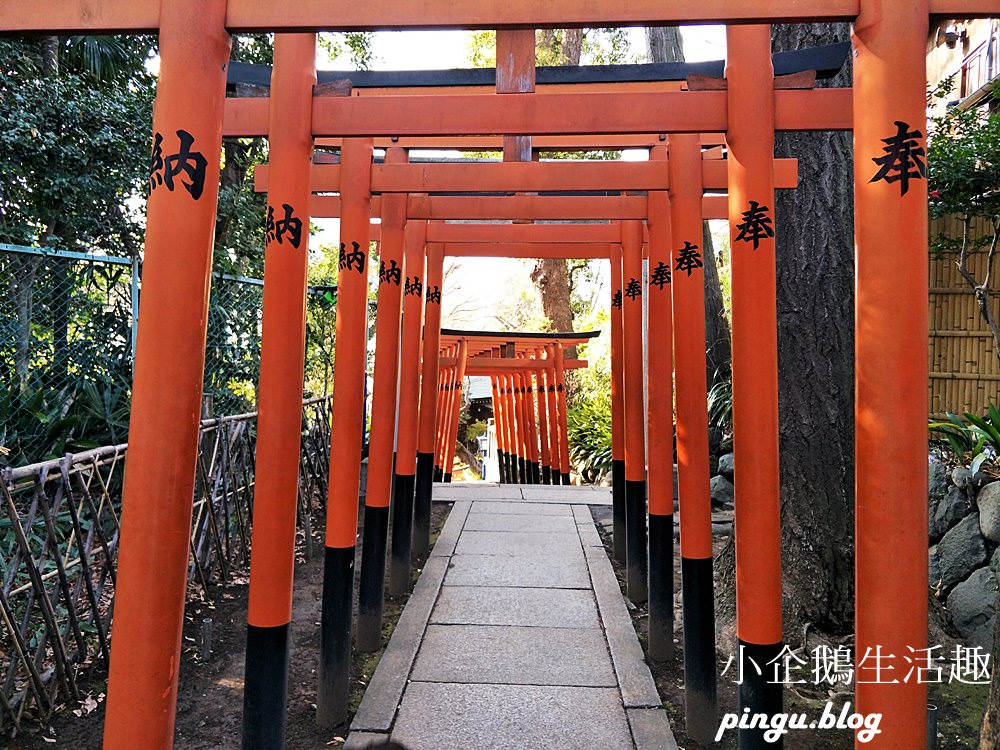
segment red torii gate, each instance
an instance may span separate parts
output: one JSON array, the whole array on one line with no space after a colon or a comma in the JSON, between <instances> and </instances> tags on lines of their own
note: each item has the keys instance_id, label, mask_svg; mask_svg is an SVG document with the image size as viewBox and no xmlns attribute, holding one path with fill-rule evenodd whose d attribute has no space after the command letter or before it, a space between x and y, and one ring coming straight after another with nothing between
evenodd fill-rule
<instances>
[{"instance_id":1,"label":"red torii gate","mask_svg":"<svg viewBox=\"0 0 1000 750\"><path fill-rule=\"evenodd\" d=\"M293 9L259 0L108 0L97 5L83 0L38 0L29 11L10 3L0 8L0 31L160 32L162 64L154 129L170 153L188 139L199 154L220 150L229 31L431 27L524 28L725 21L733 24L817 20L855 21L855 111L857 286L856 387L857 653L878 646L895 654L926 645L925 456L924 434L926 362L926 186L919 171L888 172L886 149L901 138L921 148L926 130L923 56L929 13L960 17L995 13L995 0L777 0L764 9L735 0L665 3L653 0L582 7L572 0L555 0L542 6L529 1L401 4L389 7L332 0L304 0ZM112 660L105 744L109 748L129 748L138 735L152 748L171 747L191 496L218 162L208 158L203 191L186 181L154 190L149 205L143 315L140 323L124 531L121 549L115 655ZM552 99L521 103L519 94L505 94L506 124L467 110L452 121L464 132L583 132L608 126L585 116L586 100ZM882 731L874 746L912 748L924 745L926 689L920 684L858 684L858 711L883 713ZM890 428L903 471L899 498L887 497L876 458ZM355 105L353 100L327 100L339 121L338 135L379 135L359 116L380 109ZM670 131L728 130L736 164L752 165L754 144L732 139L736 124L715 106L718 129L701 122L671 123ZM759 71L742 71L732 65L731 90L717 99L737 114L746 91L761 93ZM341 290L338 332L351 361L350 327L360 299ZM423 116L394 129L448 134L449 122ZM347 236L367 240L368 217L359 207L343 220ZM367 175L370 153L345 142L345 166ZM630 132L655 110L624 109L621 132ZM775 121L762 123L771 133L789 107L774 93ZM665 92L659 102L665 122L678 108ZM398 102L397 116L418 115L418 105ZM748 401L736 391L735 418L742 421ZM338 428L353 427L349 411L337 419ZM730 30L733 53L739 49L740 28ZM772 252L765 239L754 247ZM345 485L354 474L349 461ZM641 102L621 99L628 108Z\"/></svg>"}]
</instances>

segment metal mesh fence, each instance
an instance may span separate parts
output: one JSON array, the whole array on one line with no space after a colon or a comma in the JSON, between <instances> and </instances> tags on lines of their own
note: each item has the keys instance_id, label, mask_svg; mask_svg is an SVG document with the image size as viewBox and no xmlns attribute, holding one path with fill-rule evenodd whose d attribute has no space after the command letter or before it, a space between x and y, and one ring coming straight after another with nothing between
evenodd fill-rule
<instances>
[{"instance_id":1,"label":"metal mesh fence","mask_svg":"<svg viewBox=\"0 0 1000 750\"><path fill-rule=\"evenodd\" d=\"M19 466L61 456L68 452L127 442L136 305L141 289L133 259L0 244L0 375L0 466ZM259 369L263 282L259 280L215 273L213 280L208 323L205 371L205 394L212 397L214 415L238 414L254 410ZM318 288L309 294L306 391L310 395L326 395L331 381L335 299L330 288Z\"/></svg>"}]
</instances>

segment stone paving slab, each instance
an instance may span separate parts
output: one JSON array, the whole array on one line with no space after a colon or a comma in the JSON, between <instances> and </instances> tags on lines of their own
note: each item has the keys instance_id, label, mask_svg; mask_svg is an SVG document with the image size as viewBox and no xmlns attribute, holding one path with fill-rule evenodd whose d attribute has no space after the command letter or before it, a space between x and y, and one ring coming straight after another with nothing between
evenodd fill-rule
<instances>
[{"instance_id":1,"label":"stone paving slab","mask_svg":"<svg viewBox=\"0 0 1000 750\"><path fill-rule=\"evenodd\" d=\"M532 486L522 489L522 495L525 501L535 500L547 502L563 502L573 504L583 504L612 505L612 496L610 490L602 492L582 490L570 487L552 487L547 489Z\"/></svg>"},{"instance_id":2,"label":"stone paving slab","mask_svg":"<svg viewBox=\"0 0 1000 750\"><path fill-rule=\"evenodd\" d=\"M605 489L469 485L437 485L434 490L454 505L358 710L345 748L363 750L391 736L411 750L578 750L678 750L613 570L596 530L595 519L610 515L610 493Z\"/></svg>"},{"instance_id":3,"label":"stone paving slab","mask_svg":"<svg viewBox=\"0 0 1000 750\"><path fill-rule=\"evenodd\" d=\"M463 587L449 586L442 590L429 622L439 624L504 625L534 627L574 628L600 628L594 595L589 591L577 589L508 588L498 587Z\"/></svg>"},{"instance_id":4,"label":"stone paving slab","mask_svg":"<svg viewBox=\"0 0 1000 750\"><path fill-rule=\"evenodd\" d=\"M599 535L589 506L577 505L572 506L575 523L582 542L585 547L604 547Z\"/></svg>"},{"instance_id":5,"label":"stone paving slab","mask_svg":"<svg viewBox=\"0 0 1000 750\"><path fill-rule=\"evenodd\" d=\"M536 554L516 556L506 555L461 555L453 557L445 582L445 586L504 586L550 588L574 588L589 589L590 579L586 563L582 556L567 557L552 555L540 551Z\"/></svg>"},{"instance_id":6,"label":"stone paving slab","mask_svg":"<svg viewBox=\"0 0 1000 750\"><path fill-rule=\"evenodd\" d=\"M577 525L572 517L565 515L550 515L537 517L532 515L522 515L478 513L467 520L464 527L466 531L503 531L526 532L567 532L571 533L577 530Z\"/></svg>"},{"instance_id":7,"label":"stone paving slab","mask_svg":"<svg viewBox=\"0 0 1000 750\"><path fill-rule=\"evenodd\" d=\"M447 520L438 537L431 551L431 557L449 557L453 555L456 545L466 523L466 518L473 503L465 501L456 501L453 506Z\"/></svg>"},{"instance_id":8,"label":"stone paving slab","mask_svg":"<svg viewBox=\"0 0 1000 750\"><path fill-rule=\"evenodd\" d=\"M351 725L351 731L389 732L406 683L406 678L412 667L447 568L447 559L438 557L428 560L398 621L392 637L366 690Z\"/></svg>"},{"instance_id":9,"label":"stone paving slab","mask_svg":"<svg viewBox=\"0 0 1000 750\"><path fill-rule=\"evenodd\" d=\"M392 737L410 750L633 750L629 727L616 689L575 688L571 687L412 683L406 692Z\"/></svg>"},{"instance_id":10,"label":"stone paving slab","mask_svg":"<svg viewBox=\"0 0 1000 750\"><path fill-rule=\"evenodd\" d=\"M678 746L673 736L666 711L661 708L631 708L626 711L636 750L678 750Z\"/></svg>"},{"instance_id":11,"label":"stone paving slab","mask_svg":"<svg viewBox=\"0 0 1000 750\"><path fill-rule=\"evenodd\" d=\"M602 622L604 626L617 679L626 708L662 707L662 703L640 645L611 563L604 549L585 547L586 555Z\"/></svg>"},{"instance_id":12,"label":"stone paving slab","mask_svg":"<svg viewBox=\"0 0 1000 750\"><path fill-rule=\"evenodd\" d=\"M456 547L455 555L505 554L510 555L537 554L541 552L575 557L582 551L579 535L575 532L540 533L505 531L465 531L461 536Z\"/></svg>"},{"instance_id":13,"label":"stone paving slab","mask_svg":"<svg viewBox=\"0 0 1000 750\"><path fill-rule=\"evenodd\" d=\"M560 516L573 517L571 506L564 504L534 503L510 501L474 501L469 515L494 514L508 515L553 516Z\"/></svg>"},{"instance_id":14,"label":"stone paving slab","mask_svg":"<svg viewBox=\"0 0 1000 750\"><path fill-rule=\"evenodd\" d=\"M456 625L431 625L427 627L411 676L412 681L596 687L617 687L615 673L609 660L603 634L599 629Z\"/></svg>"}]
</instances>

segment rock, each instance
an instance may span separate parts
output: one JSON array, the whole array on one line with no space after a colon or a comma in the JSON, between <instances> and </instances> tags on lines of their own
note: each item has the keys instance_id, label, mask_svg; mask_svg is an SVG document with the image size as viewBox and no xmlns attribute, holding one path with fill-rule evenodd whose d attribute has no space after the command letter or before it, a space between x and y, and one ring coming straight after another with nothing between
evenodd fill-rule
<instances>
[{"instance_id":1,"label":"rock","mask_svg":"<svg viewBox=\"0 0 1000 750\"><path fill-rule=\"evenodd\" d=\"M987 554L984 540L980 532L978 514L970 514L945 534L937 547L937 553L939 560L939 577L931 582L931 586L943 593L947 592L985 562Z\"/></svg>"},{"instance_id":2,"label":"rock","mask_svg":"<svg viewBox=\"0 0 1000 750\"><path fill-rule=\"evenodd\" d=\"M992 482L982 487L976 496L976 500L979 510L982 533L986 538L995 543L1000 543L1000 482Z\"/></svg>"},{"instance_id":3,"label":"rock","mask_svg":"<svg viewBox=\"0 0 1000 750\"><path fill-rule=\"evenodd\" d=\"M719 459L713 455L709 455L709 471L710 477L720 473L718 470L719 466Z\"/></svg>"},{"instance_id":4,"label":"rock","mask_svg":"<svg viewBox=\"0 0 1000 750\"><path fill-rule=\"evenodd\" d=\"M709 428L709 453L712 455L718 455L720 452L720 447L723 437L722 431L717 428Z\"/></svg>"},{"instance_id":5,"label":"rock","mask_svg":"<svg viewBox=\"0 0 1000 750\"><path fill-rule=\"evenodd\" d=\"M938 462L930 463L928 478L928 492L931 502L935 504L944 496L948 488L948 471L944 464Z\"/></svg>"},{"instance_id":6,"label":"rock","mask_svg":"<svg viewBox=\"0 0 1000 750\"><path fill-rule=\"evenodd\" d=\"M946 494L935 507L934 512L929 521L929 533L931 541L937 541L949 530L970 513L972 509L968 501L965 491L953 485L948 490Z\"/></svg>"},{"instance_id":7,"label":"rock","mask_svg":"<svg viewBox=\"0 0 1000 750\"><path fill-rule=\"evenodd\" d=\"M972 479L971 471L967 468L963 467L957 467L951 471L951 481L956 487L963 488L967 487L970 483Z\"/></svg>"},{"instance_id":8,"label":"rock","mask_svg":"<svg viewBox=\"0 0 1000 750\"><path fill-rule=\"evenodd\" d=\"M725 438L720 442L719 449L720 454L731 453L733 450L733 439L731 436Z\"/></svg>"},{"instance_id":9,"label":"rock","mask_svg":"<svg viewBox=\"0 0 1000 750\"><path fill-rule=\"evenodd\" d=\"M734 481L734 453L727 453L719 458L718 473L730 481Z\"/></svg>"},{"instance_id":10,"label":"rock","mask_svg":"<svg viewBox=\"0 0 1000 750\"><path fill-rule=\"evenodd\" d=\"M937 544L929 548L928 553L929 580L931 589L933 590L936 596L940 596L941 593L937 585L941 578L940 567L940 561Z\"/></svg>"},{"instance_id":11,"label":"rock","mask_svg":"<svg viewBox=\"0 0 1000 750\"><path fill-rule=\"evenodd\" d=\"M1000 546L994 552L990 560L989 567L991 571L1000 578Z\"/></svg>"},{"instance_id":12,"label":"rock","mask_svg":"<svg viewBox=\"0 0 1000 750\"><path fill-rule=\"evenodd\" d=\"M720 507L732 510L735 506L735 487L729 480L722 476L716 476L712 478L710 485L710 494L713 507Z\"/></svg>"},{"instance_id":13,"label":"rock","mask_svg":"<svg viewBox=\"0 0 1000 750\"><path fill-rule=\"evenodd\" d=\"M947 600L947 608L953 625L963 641L967 646L984 648L988 653L991 649L996 613L997 584L995 576L989 568L980 568L954 588Z\"/></svg>"}]
</instances>

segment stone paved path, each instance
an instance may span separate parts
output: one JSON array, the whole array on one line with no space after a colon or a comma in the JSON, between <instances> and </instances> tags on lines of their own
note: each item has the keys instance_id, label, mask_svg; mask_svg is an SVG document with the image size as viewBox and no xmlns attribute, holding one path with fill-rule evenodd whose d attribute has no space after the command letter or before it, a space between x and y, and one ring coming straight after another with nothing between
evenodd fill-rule
<instances>
[{"instance_id":1,"label":"stone paved path","mask_svg":"<svg viewBox=\"0 0 1000 750\"><path fill-rule=\"evenodd\" d=\"M364 748L388 735L410 750L589 750L669 750L677 748L612 569L587 505L610 504L610 492L601 488L537 487L451 484L435 486L435 500L454 501L453 509L357 712L347 744L350 750Z\"/></svg>"}]
</instances>

